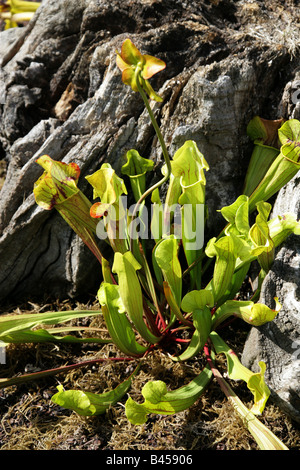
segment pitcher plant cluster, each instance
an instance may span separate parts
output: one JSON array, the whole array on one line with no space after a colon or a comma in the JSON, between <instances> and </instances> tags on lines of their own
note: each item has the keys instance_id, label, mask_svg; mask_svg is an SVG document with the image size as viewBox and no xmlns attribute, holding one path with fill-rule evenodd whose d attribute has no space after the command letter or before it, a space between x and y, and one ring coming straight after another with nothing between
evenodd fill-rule
<instances>
[{"instance_id":1,"label":"pitcher plant cluster","mask_svg":"<svg viewBox=\"0 0 300 470\"><path fill-rule=\"evenodd\" d=\"M166 68L163 61L149 55L143 55L130 40L126 39L116 57L116 63L122 73L123 82L141 95L159 141L164 159L161 180L147 188L147 177L154 167L153 161L143 157L134 149L128 151L119 176L109 163L105 163L93 174L85 177L93 189L94 202L90 201L77 186L81 171L76 163L59 162L46 154L36 161L45 171L35 184L34 193L37 204L46 210L56 209L97 258L102 274L98 295L100 311L44 313L14 317L8 316L0 318L0 339L6 343L48 341L114 343L122 355L115 360L131 360L137 363L135 370L124 382L109 392L98 394L75 390L65 390L61 384L51 401L85 416L103 413L129 393L125 405L126 416L132 424L141 425L146 422L149 414L170 415L187 409L202 395L214 376L261 449L286 449L285 445L256 417L263 412L270 393L264 379L266 364L259 362L260 372L254 373L242 365L238 357L220 334L229 317L238 317L250 325L259 326L274 319L282 307L276 298L272 307L257 302L260 285L273 263L276 248L291 234L300 235L300 224L291 212L270 219L271 206L268 200L298 172L300 163L300 123L295 119L270 121L255 116L248 125L248 134L253 141L253 151L242 194L230 205L220 209L224 222L224 229L206 243L191 244L191 240L203 234L207 216L206 203L206 173L210 167L194 141L189 140L170 157L151 106L151 100L163 101L148 82L152 76ZM159 350L177 362L191 361L200 356L206 364L202 372L187 384L175 390L169 390L162 380L150 381L143 386L140 403L130 398L130 385L153 350ZM103 316L110 339L76 337L69 333L73 327L53 326L75 318ZM253 406L249 410L236 395L217 367L219 354L226 357L229 380L243 380L253 396ZM250 300L240 300L239 293L251 265L255 260L260 266L258 289ZM149 230L152 235L148 239L137 236L146 220L143 216L150 204L154 207ZM111 259L105 259L100 248L102 242L111 245ZM133 210L128 210L123 201L129 192L134 198ZM1 387L20 382L22 377L2 379ZM176 212L179 208L181 229L177 231ZM103 241L99 243L99 222L101 230ZM56 371L39 372L38 376L46 375ZM161 187L166 183L168 188L166 194ZM207 279L209 265L213 274Z\"/></svg>"}]
</instances>

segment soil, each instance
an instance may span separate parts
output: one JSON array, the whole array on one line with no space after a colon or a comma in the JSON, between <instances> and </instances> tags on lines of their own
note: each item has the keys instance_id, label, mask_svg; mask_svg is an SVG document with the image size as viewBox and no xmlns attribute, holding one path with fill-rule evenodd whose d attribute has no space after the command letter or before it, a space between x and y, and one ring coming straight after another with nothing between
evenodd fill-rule
<instances>
[{"instance_id":1,"label":"soil","mask_svg":"<svg viewBox=\"0 0 300 470\"><path fill-rule=\"evenodd\" d=\"M79 345L45 343L36 345L31 344L9 345L6 349L6 364L0 365L0 377L8 377L98 358L108 358L105 362L91 366L72 370L68 372L17 386L11 386L0 390L0 450L104 450L117 451L128 450L153 451L242 450L258 450L258 446L230 405L217 383L213 380L207 390L194 404L190 409L171 416L149 415L147 423L141 426L135 426L129 423L124 413L124 404L128 395L104 414L92 417L82 417L51 402L51 396L57 392L57 385L62 384L65 389L79 389L96 393L102 393L115 387L133 371L137 362L111 361L110 359L121 355L113 344L109 344L102 346L89 344ZM165 380L169 390L175 389L188 382L202 371L204 359L200 356L184 364L175 364L170 358L159 351L155 351L147 358L128 393L137 401L142 402L141 388L149 380ZM270 399L260 419L291 450L300 450L300 426L293 422ZM91 299L87 305L78 302L74 304L69 301L40 305L30 303L17 307L4 309L6 313L21 314L27 312L50 311L65 309L84 308L96 309L100 307ZM235 321L228 324L222 333L222 337L230 344L237 354L241 352L248 330L247 325L243 322ZM252 403L252 396L243 382L229 381L231 386L243 402L250 408ZM226 373L226 365L223 357L217 357L218 368L222 373ZM101 326L101 320L97 319L96 326Z\"/></svg>"},{"instance_id":2,"label":"soil","mask_svg":"<svg viewBox=\"0 0 300 470\"><path fill-rule=\"evenodd\" d=\"M113 361L109 360L120 355L114 345L75 345L46 343L35 345L31 344L9 345L6 349L6 364L0 364L0 377L10 377L26 373L99 358L108 359L101 364L75 369L66 373L17 386L11 386L0 390L0 450L7 450L191 450L258 450L258 446L230 405L214 379L206 391L190 409L172 416L150 415L147 423L141 426L132 426L126 418L124 410L125 397L115 406L102 415L87 418L81 417L74 412L63 409L51 402L51 396L57 392L57 385L61 384L67 389L81 389L101 393L115 387L132 372L135 362ZM170 390L176 389L200 373L203 367L203 360L201 356L185 364L174 364L169 357L156 350L142 366L138 375L134 380L129 393L136 401L142 401L141 388L149 380L164 380ZM300 450L300 426L283 413L270 399L260 419L267 426L275 433L290 450ZM0 314L14 313L18 314L50 310L98 308L97 302L92 298L74 301L33 303L2 306ZM294 1L282 2L250 2L243 2L242 25L248 25L248 16L261 6L264 11L274 12L277 7L282 14L294 13ZM237 354L241 354L248 331L246 324L235 321L227 326L222 334ZM251 407L252 396L243 383L230 381L230 385L246 405ZM217 364L222 374L226 372L224 357L217 357ZM5 176L5 163L0 161L0 189ZM217 0L204 3L225 6L231 2ZM249 29L249 35L258 35L260 31L257 25ZM294 37L287 39L293 55Z\"/></svg>"}]
</instances>

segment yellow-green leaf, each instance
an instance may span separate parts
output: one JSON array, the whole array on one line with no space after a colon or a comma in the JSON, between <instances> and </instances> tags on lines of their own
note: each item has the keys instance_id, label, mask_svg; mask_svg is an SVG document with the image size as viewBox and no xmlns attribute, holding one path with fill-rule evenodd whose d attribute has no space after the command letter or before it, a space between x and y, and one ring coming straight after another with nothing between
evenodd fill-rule
<instances>
[{"instance_id":1,"label":"yellow-green leaf","mask_svg":"<svg viewBox=\"0 0 300 470\"><path fill-rule=\"evenodd\" d=\"M217 303L223 296L230 287L232 282L232 278L234 273L236 262L238 256L236 243L234 238L229 236L223 236L218 240L212 239L212 241L206 249L206 254L210 257L215 255L216 259L214 268L213 277L210 285L214 298L214 302Z\"/></svg>"},{"instance_id":2,"label":"yellow-green leaf","mask_svg":"<svg viewBox=\"0 0 300 470\"><path fill-rule=\"evenodd\" d=\"M92 185L93 189L94 198L99 197L102 203L107 204L113 204L119 201L119 197L123 194L127 194L127 190L123 180L117 176L114 170L109 163L103 163L101 168L91 175L86 177L87 181Z\"/></svg>"},{"instance_id":3,"label":"yellow-green leaf","mask_svg":"<svg viewBox=\"0 0 300 470\"><path fill-rule=\"evenodd\" d=\"M64 408L72 410L78 414L84 416L92 416L102 414L110 407L116 404L128 391L131 385L132 379L137 372L139 367L139 365L130 377L120 384L114 389L105 393L99 394L77 390L67 390L65 391L62 385L57 385L58 392L51 397L52 402Z\"/></svg>"},{"instance_id":4,"label":"yellow-green leaf","mask_svg":"<svg viewBox=\"0 0 300 470\"><path fill-rule=\"evenodd\" d=\"M128 37L123 43L121 49L121 53L117 52L116 63L122 73L122 80L125 84L130 86L134 91L138 91L137 80L139 80L142 87L144 89L151 99L158 101L162 101L161 97L156 94L148 81L152 76L165 68L166 66L165 62L148 54L143 55Z\"/></svg>"},{"instance_id":5,"label":"yellow-green leaf","mask_svg":"<svg viewBox=\"0 0 300 470\"><path fill-rule=\"evenodd\" d=\"M222 305L217 309L213 317L213 324L215 328L222 322L229 317L233 315L244 320L246 322L254 326L260 326L268 322L273 321L276 316L280 310L281 305L275 297L276 306L275 310L270 308L264 304L259 303L255 303L251 301L228 300Z\"/></svg>"},{"instance_id":6,"label":"yellow-green leaf","mask_svg":"<svg viewBox=\"0 0 300 470\"><path fill-rule=\"evenodd\" d=\"M193 312L193 323L195 330L192 336L191 340L189 344L185 350L180 356L171 358L175 361L184 361L196 356L204 347L206 343L211 330L212 321L210 309L208 307L204 307L201 309L195 309Z\"/></svg>"},{"instance_id":7,"label":"yellow-green leaf","mask_svg":"<svg viewBox=\"0 0 300 470\"><path fill-rule=\"evenodd\" d=\"M181 265L178 258L179 241L173 236L171 236L163 240L157 245L154 254L157 264L162 271L164 278L167 282L171 289L174 298L179 308L181 303L182 287L182 274Z\"/></svg>"}]
</instances>

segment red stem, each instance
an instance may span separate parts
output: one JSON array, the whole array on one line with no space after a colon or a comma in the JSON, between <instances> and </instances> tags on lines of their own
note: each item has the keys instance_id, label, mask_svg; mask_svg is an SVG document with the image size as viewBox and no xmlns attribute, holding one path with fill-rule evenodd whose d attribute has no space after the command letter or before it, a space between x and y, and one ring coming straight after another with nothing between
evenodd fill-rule
<instances>
[{"instance_id":1,"label":"red stem","mask_svg":"<svg viewBox=\"0 0 300 470\"><path fill-rule=\"evenodd\" d=\"M15 384L27 382L32 380L41 378L57 374L61 372L66 372L70 370L79 368L84 366L107 361L131 361L137 359L132 357L118 357L114 358L103 358L85 361L77 364L73 364L65 366L29 374L25 374L21 376L14 377L10 379L0 379L0 388L10 386Z\"/></svg>"}]
</instances>

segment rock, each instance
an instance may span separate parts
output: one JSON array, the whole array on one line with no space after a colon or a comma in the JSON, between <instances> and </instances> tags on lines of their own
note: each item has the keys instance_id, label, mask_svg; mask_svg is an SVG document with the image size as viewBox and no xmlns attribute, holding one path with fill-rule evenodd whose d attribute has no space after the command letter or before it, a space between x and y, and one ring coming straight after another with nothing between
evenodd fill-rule
<instances>
[{"instance_id":1,"label":"rock","mask_svg":"<svg viewBox=\"0 0 300 470\"><path fill-rule=\"evenodd\" d=\"M245 366L257 371L258 361L262 360L267 364L266 381L271 391L272 398L295 422L300 422L300 304L299 300L300 290L300 237L292 235L288 238L282 247L278 248L273 266L264 280L259 301L270 306L274 306L274 297L277 297L283 306L274 321L258 328L252 328L245 344L242 361ZM278 194L275 201L271 217L291 212L300 220L300 178L297 174ZM300 73L296 71L294 78L286 84L279 106L280 115L287 115L294 119L300 119Z\"/></svg>"},{"instance_id":2,"label":"rock","mask_svg":"<svg viewBox=\"0 0 300 470\"><path fill-rule=\"evenodd\" d=\"M266 382L270 388L273 400L294 420L300 423L300 291L300 240L298 235L289 237L281 248L279 248L272 267L264 280L259 301L273 308L275 296L283 306L273 321L258 328L252 328L245 344L242 359L243 364L256 372L258 361L263 361L267 364L266 377ZM290 212L294 213L300 219L300 177L296 175L279 193L276 199L271 217Z\"/></svg>"},{"instance_id":3,"label":"rock","mask_svg":"<svg viewBox=\"0 0 300 470\"><path fill-rule=\"evenodd\" d=\"M251 143L246 136L246 125L255 114L272 119L277 118L277 110L287 83L295 79L295 71L299 63L299 55L286 36L274 35L274 24L283 31L289 26L288 35L299 42L294 25L295 11L289 6L283 13L279 2L256 2L256 8L248 8L244 1L234 2L227 0L191 2L152 0L126 2L95 0L46 0L41 6L32 20L7 49L2 49L1 69L5 99L0 105L1 127L0 133L1 151L8 164L7 177L0 196L0 255L1 259L0 286L0 300L5 301L47 296L54 297L76 296L83 293L95 293L101 279L98 263L55 211L46 212L35 204L32 189L42 170L34 161L41 155L47 153L54 159L78 163L81 168L80 188L91 198L93 194L84 177L93 172L106 160L119 172L126 151L135 147L142 155L156 161L154 179L159 178L162 156L149 119L139 96L122 83L115 61L115 50L120 48L124 39L129 36L142 51L166 60L167 68L152 80L153 87L163 96L163 103L153 103L154 109L171 154L187 139L194 139L211 167L207 175L207 201L210 213L207 237L224 223L216 210L234 201L241 191L247 162L251 153Z\"/></svg>"}]
</instances>

